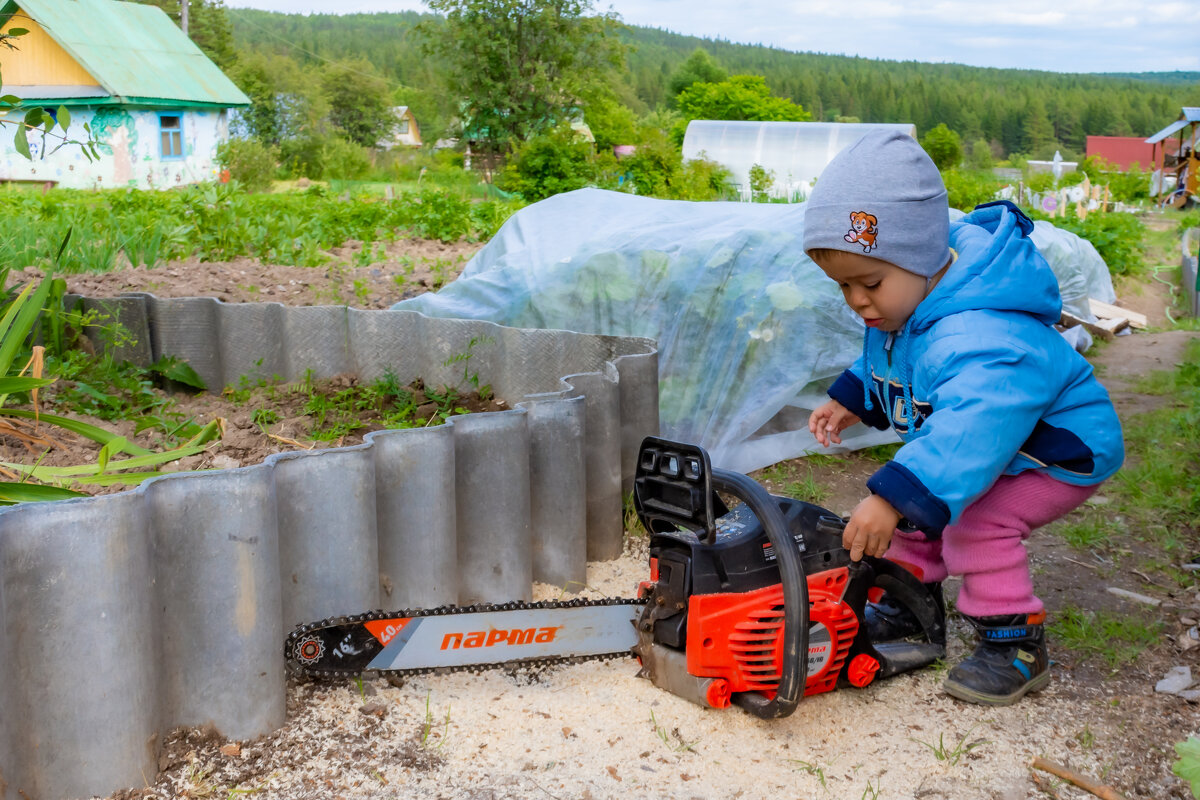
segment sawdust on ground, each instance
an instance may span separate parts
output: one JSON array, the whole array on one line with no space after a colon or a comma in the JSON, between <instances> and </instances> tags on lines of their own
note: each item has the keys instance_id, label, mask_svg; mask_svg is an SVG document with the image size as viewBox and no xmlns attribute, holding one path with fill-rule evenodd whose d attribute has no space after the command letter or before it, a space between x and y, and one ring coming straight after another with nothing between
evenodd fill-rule
<instances>
[{"instance_id":1,"label":"sawdust on ground","mask_svg":"<svg viewBox=\"0 0 1200 800\"><path fill-rule=\"evenodd\" d=\"M1138 731L1130 726L1130 699L1101 685L1085 697L1066 687L1063 674L1044 692L1008 709L959 704L939 691L943 669L933 668L883 681L861 690L845 690L805 699L788 719L765 722L735 709L705 710L638 679L634 661L618 660L552 668L414 677L392 683L380 678L357 683L298 683L289 687L289 723L281 731L254 742L228 743L212 732L189 730L174 732L161 759L165 771L151 789L118 794L114 798L220 796L232 789L272 798L460 798L478 800L541 797L584 800L628 798L941 798L945 800L1017 800L1021 798L1084 796L1061 787L1054 794L1040 795L1028 766L1038 755L1122 786L1128 798L1186 798L1179 782L1168 775L1115 770L1114 751L1152 748L1196 724L1158 701L1133 712L1144 720ZM589 565L587 597L624 596L646 575L645 541L631 540L620 560ZM949 660L961 658L968 649L966 630L952 626ZM559 587L539 585L534 599L560 598ZM1043 774L1046 787L1061 783Z\"/></svg>"}]
</instances>

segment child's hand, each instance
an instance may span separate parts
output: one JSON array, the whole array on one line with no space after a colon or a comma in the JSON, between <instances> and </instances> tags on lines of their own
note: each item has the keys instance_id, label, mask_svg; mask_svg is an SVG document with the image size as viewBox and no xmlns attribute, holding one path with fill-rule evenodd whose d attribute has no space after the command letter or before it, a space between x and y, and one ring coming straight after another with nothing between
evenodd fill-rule
<instances>
[{"instance_id":1,"label":"child's hand","mask_svg":"<svg viewBox=\"0 0 1200 800\"><path fill-rule=\"evenodd\" d=\"M836 400L830 400L813 411L809 420L809 430L823 446L828 447L830 443L841 444L840 432L860 421L859 417L851 412Z\"/></svg>"},{"instance_id":2,"label":"child's hand","mask_svg":"<svg viewBox=\"0 0 1200 800\"><path fill-rule=\"evenodd\" d=\"M851 561L859 561L865 555L882 557L887 550L901 516L887 501L876 495L871 495L860 502L853 512L845 527L843 538L843 546L850 551Z\"/></svg>"}]
</instances>

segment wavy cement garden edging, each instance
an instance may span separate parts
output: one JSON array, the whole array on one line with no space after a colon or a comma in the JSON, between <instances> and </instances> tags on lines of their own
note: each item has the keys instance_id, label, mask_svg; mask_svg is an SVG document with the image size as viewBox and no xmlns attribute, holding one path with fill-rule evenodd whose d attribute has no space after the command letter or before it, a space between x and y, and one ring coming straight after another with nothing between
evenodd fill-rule
<instances>
[{"instance_id":1,"label":"wavy cement garden edging","mask_svg":"<svg viewBox=\"0 0 1200 800\"><path fill-rule=\"evenodd\" d=\"M298 379L310 368L318 378L349 372L371 381L390 368L403 384L420 377L433 386L462 380L462 363L446 364L452 355L471 352L470 368L515 410L469 415L434 428L374 432L360 446L272 456L258 466L157 478L132 491L86 499L22 505L0 510L0 800L89 796L154 780L159 737L173 727L209 724L238 740L266 734L285 723L284 636L296 623L370 609L529 599L534 579L560 585L585 579L586 560L615 558L622 548L621 490L630 481L639 441L658 430L657 352L651 340L502 327L488 322L428 318L414 312L224 303L208 298L165 299L126 294L113 300L84 300L86 306L113 310L139 341L122 354L143 364L168 354L187 360L211 387L228 385L246 374Z\"/></svg>"}]
</instances>

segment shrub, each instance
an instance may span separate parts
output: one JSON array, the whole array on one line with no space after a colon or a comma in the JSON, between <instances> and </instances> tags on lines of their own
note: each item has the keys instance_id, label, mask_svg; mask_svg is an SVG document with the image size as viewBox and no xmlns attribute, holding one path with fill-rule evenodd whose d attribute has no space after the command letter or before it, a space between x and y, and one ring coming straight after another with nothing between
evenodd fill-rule
<instances>
[{"instance_id":1,"label":"shrub","mask_svg":"<svg viewBox=\"0 0 1200 800\"><path fill-rule=\"evenodd\" d=\"M773 186L775 181L775 173L756 163L750 167L748 176L752 199L765 199L770 190Z\"/></svg>"},{"instance_id":2,"label":"shrub","mask_svg":"<svg viewBox=\"0 0 1200 800\"><path fill-rule=\"evenodd\" d=\"M232 179L237 181L249 192L268 191L278 166L279 152L277 148L265 144L254 138L247 139L231 139L219 145L216 152L216 160L219 165L228 170Z\"/></svg>"},{"instance_id":3,"label":"shrub","mask_svg":"<svg viewBox=\"0 0 1200 800\"><path fill-rule=\"evenodd\" d=\"M1139 220L1132 214L1115 212L1103 213L1093 212L1081 221L1071 211L1069 216L1049 219L1056 227L1069 231L1089 241L1096 249L1113 275L1126 275L1134 273L1142 267L1145 249L1144 238L1144 228ZM1042 219L1048 219L1045 215L1035 212L1031 216Z\"/></svg>"},{"instance_id":4,"label":"shrub","mask_svg":"<svg viewBox=\"0 0 1200 800\"><path fill-rule=\"evenodd\" d=\"M993 154L990 145L986 139L980 138L974 142L971 146L968 158L968 164L972 169L979 170L986 170L992 168L994 161Z\"/></svg>"},{"instance_id":5,"label":"shrub","mask_svg":"<svg viewBox=\"0 0 1200 800\"><path fill-rule=\"evenodd\" d=\"M661 132L649 132L645 141L638 146L634 154L620 162L637 194L658 197L667 197L671 195L672 184L676 181L683 166L680 150Z\"/></svg>"},{"instance_id":6,"label":"shrub","mask_svg":"<svg viewBox=\"0 0 1200 800\"><path fill-rule=\"evenodd\" d=\"M445 187L451 187L467 190L477 181L474 174L464 169L464 155L451 149L434 150L421 148L419 149L394 149L386 154L386 165L382 170L388 180L407 182L418 182Z\"/></svg>"},{"instance_id":7,"label":"shrub","mask_svg":"<svg viewBox=\"0 0 1200 800\"><path fill-rule=\"evenodd\" d=\"M427 238L435 238L447 242L456 241L467 236L471 231L472 219L469 201L460 197L432 190L423 190L416 198L408 197L401 198L401 202L409 204L412 216L412 222L420 234Z\"/></svg>"},{"instance_id":8,"label":"shrub","mask_svg":"<svg viewBox=\"0 0 1200 800\"><path fill-rule=\"evenodd\" d=\"M1108 173L1106 182L1109 187L1111 195L1114 200L1128 203L1148 198L1149 194L1150 172L1144 172L1135 166L1126 172Z\"/></svg>"},{"instance_id":9,"label":"shrub","mask_svg":"<svg viewBox=\"0 0 1200 800\"><path fill-rule=\"evenodd\" d=\"M505 191L516 192L528 201L534 202L559 193L582 188L593 183L597 177L592 144L584 140L568 126L560 126L548 132L532 138L519 148L497 178L497 186Z\"/></svg>"},{"instance_id":10,"label":"shrub","mask_svg":"<svg viewBox=\"0 0 1200 800\"><path fill-rule=\"evenodd\" d=\"M948 193L948 200L950 207L969 212L977 205L992 201L1002 184L993 174L987 171L950 169L943 172L942 177Z\"/></svg>"},{"instance_id":11,"label":"shrub","mask_svg":"<svg viewBox=\"0 0 1200 800\"><path fill-rule=\"evenodd\" d=\"M314 134L285 140L280 145L281 162L292 178L305 177L311 179L337 179L352 180L362 178L371 168L371 161L366 149L335 134Z\"/></svg>"},{"instance_id":12,"label":"shrub","mask_svg":"<svg viewBox=\"0 0 1200 800\"><path fill-rule=\"evenodd\" d=\"M322 167L320 176L326 180L333 179L353 180L363 178L371 169L371 160L367 149L338 135L330 135L323 140L321 154Z\"/></svg>"},{"instance_id":13,"label":"shrub","mask_svg":"<svg viewBox=\"0 0 1200 800\"><path fill-rule=\"evenodd\" d=\"M1087 175L1093 185L1108 186L1113 201L1132 202L1148 198L1150 173L1143 171L1135 164L1130 170L1123 172L1102 158L1093 156L1085 159L1080 165L1079 170Z\"/></svg>"},{"instance_id":14,"label":"shrub","mask_svg":"<svg viewBox=\"0 0 1200 800\"><path fill-rule=\"evenodd\" d=\"M717 162L706 159L693 159L684 163L672 188L672 196L678 199L701 201L708 201L728 198L733 191L729 182L731 175L727 169Z\"/></svg>"},{"instance_id":15,"label":"shrub","mask_svg":"<svg viewBox=\"0 0 1200 800\"><path fill-rule=\"evenodd\" d=\"M963 161L963 150L959 134L950 129L943 123L939 123L921 138L920 143L940 171L956 167Z\"/></svg>"}]
</instances>

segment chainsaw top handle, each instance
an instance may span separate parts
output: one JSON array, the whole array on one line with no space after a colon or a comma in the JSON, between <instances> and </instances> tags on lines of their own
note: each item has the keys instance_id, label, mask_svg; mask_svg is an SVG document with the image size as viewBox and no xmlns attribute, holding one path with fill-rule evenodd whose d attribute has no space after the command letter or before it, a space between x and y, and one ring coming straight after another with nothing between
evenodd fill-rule
<instances>
[{"instance_id":1,"label":"chainsaw top handle","mask_svg":"<svg viewBox=\"0 0 1200 800\"><path fill-rule=\"evenodd\" d=\"M711 467L707 452L701 447L648 436L642 443L635 482L635 505L644 525L651 531L662 530L662 525L685 527L695 532L702 542L713 543L717 539L715 519L725 513L724 505L714 492L723 492L745 503L761 524L777 555L784 602L784 621L781 675L775 696L769 700L753 691L734 694L732 701L748 712L765 719L783 718L791 714L802 696L807 678L808 637L810 624L808 588L799 552L779 505L758 483L740 473Z\"/></svg>"}]
</instances>

